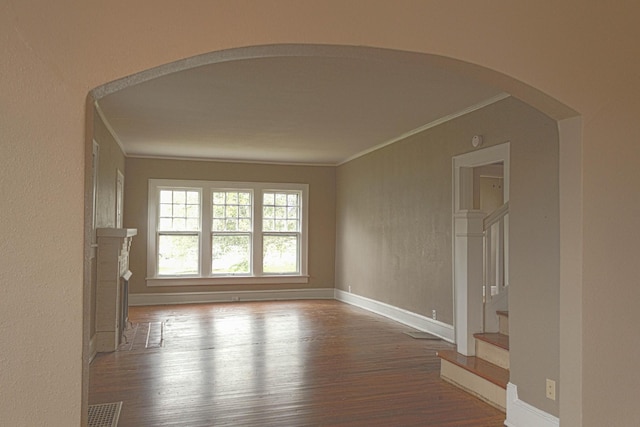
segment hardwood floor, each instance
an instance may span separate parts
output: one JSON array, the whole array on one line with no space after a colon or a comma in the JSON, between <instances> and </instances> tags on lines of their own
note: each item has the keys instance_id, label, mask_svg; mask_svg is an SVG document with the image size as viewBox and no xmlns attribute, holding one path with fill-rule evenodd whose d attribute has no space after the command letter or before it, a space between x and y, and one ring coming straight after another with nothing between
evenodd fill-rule
<instances>
[{"instance_id":1,"label":"hardwood floor","mask_svg":"<svg viewBox=\"0 0 640 427\"><path fill-rule=\"evenodd\" d=\"M414 339L404 334L410 328L369 312L335 301L286 301L143 307L130 307L130 321L139 324L129 350L100 354L93 361L90 371L90 404L124 401L119 427L176 426L455 426L483 427L503 426L504 414L440 379L436 351L454 347L446 342Z\"/></svg>"}]
</instances>

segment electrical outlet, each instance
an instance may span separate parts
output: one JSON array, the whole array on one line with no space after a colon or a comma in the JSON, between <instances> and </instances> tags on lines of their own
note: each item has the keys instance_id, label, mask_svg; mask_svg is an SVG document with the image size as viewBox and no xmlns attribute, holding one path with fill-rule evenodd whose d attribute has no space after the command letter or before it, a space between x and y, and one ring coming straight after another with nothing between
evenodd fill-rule
<instances>
[{"instance_id":1,"label":"electrical outlet","mask_svg":"<svg viewBox=\"0 0 640 427\"><path fill-rule=\"evenodd\" d=\"M547 398L555 401L556 399L556 383L555 381L550 379L546 379L546 396Z\"/></svg>"},{"instance_id":2,"label":"electrical outlet","mask_svg":"<svg viewBox=\"0 0 640 427\"><path fill-rule=\"evenodd\" d=\"M432 319L436 320L437 318L437 313L435 309L433 310L432 311Z\"/></svg>"},{"instance_id":3,"label":"electrical outlet","mask_svg":"<svg viewBox=\"0 0 640 427\"><path fill-rule=\"evenodd\" d=\"M239 301L239 297L235 296L233 296L232 299L232 301Z\"/></svg>"}]
</instances>

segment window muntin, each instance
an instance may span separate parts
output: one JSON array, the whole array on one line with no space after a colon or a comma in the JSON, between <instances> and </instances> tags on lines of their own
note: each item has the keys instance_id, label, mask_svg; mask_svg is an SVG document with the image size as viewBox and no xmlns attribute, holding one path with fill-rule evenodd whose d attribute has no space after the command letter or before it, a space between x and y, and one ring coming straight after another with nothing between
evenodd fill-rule
<instances>
[{"instance_id":1,"label":"window muntin","mask_svg":"<svg viewBox=\"0 0 640 427\"><path fill-rule=\"evenodd\" d=\"M308 184L205 181L149 179L149 230L147 244L147 286L207 285L216 284L307 283L307 228ZM195 191L199 196L199 205L194 202L194 197L186 192ZM264 206L265 194L273 199ZM161 190L172 191L161 196ZM159 252L163 254L163 261L158 258ZM168 259L177 260L173 265ZM266 213L266 222L262 217Z\"/></svg>"},{"instance_id":2,"label":"window muntin","mask_svg":"<svg viewBox=\"0 0 640 427\"><path fill-rule=\"evenodd\" d=\"M161 189L159 193L160 205L158 231L200 231L200 191L191 189Z\"/></svg>"}]
</instances>

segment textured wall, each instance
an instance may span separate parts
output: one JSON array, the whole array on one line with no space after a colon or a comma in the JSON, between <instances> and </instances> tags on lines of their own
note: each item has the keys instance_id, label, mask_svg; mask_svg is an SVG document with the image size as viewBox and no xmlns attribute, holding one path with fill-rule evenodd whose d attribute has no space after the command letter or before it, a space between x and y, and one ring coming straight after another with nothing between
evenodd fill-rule
<instances>
[{"instance_id":1,"label":"textured wall","mask_svg":"<svg viewBox=\"0 0 640 427\"><path fill-rule=\"evenodd\" d=\"M550 413L558 415L558 405L546 399L543 388L536 387L539 378L559 378L559 244L558 135L556 122L515 99L510 98L428 130L338 167L337 179L337 216L336 287L402 308L429 317L435 308L440 321L453 325L452 246L452 157L471 150L470 138L476 134L483 134L485 147L507 141L511 143L510 222L510 254L511 264L510 315L512 364L511 381L518 385L526 401ZM530 328L539 323L543 328Z\"/></svg>"}]
</instances>

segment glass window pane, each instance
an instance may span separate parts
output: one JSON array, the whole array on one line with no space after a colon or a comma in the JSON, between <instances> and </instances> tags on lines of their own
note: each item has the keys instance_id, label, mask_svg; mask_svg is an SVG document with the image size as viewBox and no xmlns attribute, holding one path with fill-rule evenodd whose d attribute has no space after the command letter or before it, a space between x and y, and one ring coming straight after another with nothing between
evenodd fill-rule
<instances>
[{"instance_id":1,"label":"glass window pane","mask_svg":"<svg viewBox=\"0 0 640 427\"><path fill-rule=\"evenodd\" d=\"M251 211L249 206L240 206L238 209L238 216L241 218L250 218L251 216Z\"/></svg>"},{"instance_id":2,"label":"glass window pane","mask_svg":"<svg viewBox=\"0 0 640 427\"><path fill-rule=\"evenodd\" d=\"M225 230L228 231L237 231L237 221L233 219L227 219L225 223Z\"/></svg>"},{"instance_id":3,"label":"glass window pane","mask_svg":"<svg viewBox=\"0 0 640 427\"><path fill-rule=\"evenodd\" d=\"M237 206L227 206L226 211L226 216L229 218L237 218L238 214L238 210Z\"/></svg>"},{"instance_id":4,"label":"glass window pane","mask_svg":"<svg viewBox=\"0 0 640 427\"><path fill-rule=\"evenodd\" d=\"M241 231L251 231L251 220L249 219L241 219L240 221L239 219L238 229Z\"/></svg>"},{"instance_id":5,"label":"glass window pane","mask_svg":"<svg viewBox=\"0 0 640 427\"><path fill-rule=\"evenodd\" d=\"M225 222L223 219L214 219L212 225L213 231L222 231L224 230Z\"/></svg>"},{"instance_id":6,"label":"glass window pane","mask_svg":"<svg viewBox=\"0 0 640 427\"><path fill-rule=\"evenodd\" d=\"M276 206L286 206L287 202L287 195L282 193L277 193L275 196L275 202Z\"/></svg>"},{"instance_id":7,"label":"glass window pane","mask_svg":"<svg viewBox=\"0 0 640 427\"><path fill-rule=\"evenodd\" d=\"M173 203L176 204L185 204L186 202L186 191L175 191L174 189L173 194Z\"/></svg>"},{"instance_id":8,"label":"glass window pane","mask_svg":"<svg viewBox=\"0 0 640 427\"><path fill-rule=\"evenodd\" d=\"M199 273L198 267L199 251L199 240L198 236L186 235L160 235L158 239L158 275L195 275Z\"/></svg>"},{"instance_id":9,"label":"glass window pane","mask_svg":"<svg viewBox=\"0 0 640 427\"><path fill-rule=\"evenodd\" d=\"M263 210L263 218L267 219L270 218L274 218L275 214L275 209L272 207L264 207Z\"/></svg>"},{"instance_id":10,"label":"glass window pane","mask_svg":"<svg viewBox=\"0 0 640 427\"><path fill-rule=\"evenodd\" d=\"M277 236L267 235L263 237L263 271L266 273L295 273L299 272L298 259L298 236Z\"/></svg>"},{"instance_id":11,"label":"glass window pane","mask_svg":"<svg viewBox=\"0 0 640 427\"><path fill-rule=\"evenodd\" d=\"M212 237L212 274L231 274L235 273L242 274L246 274L250 273L250 250L251 252L250 237L247 235L220 235L214 234Z\"/></svg>"},{"instance_id":12,"label":"glass window pane","mask_svg":"<svg viewBox=\"0 0 640 427\"><path fill-rule=\"evenodd\" d=\"M278 218L286 218L286 208L282 207L277 207L275 210L275 217Z\"/></svg>"},{"instance_id":13,"label":"glass window pane","mask_svg":"<svg viewBox=\"0 0 640 427\"><path fill-rule=\"evenodd\" d=\"M199 192L195 191L187 191L187 197L186 202L189 204L199 205L200 203Z\"/></svg>"},{"instance_id":14,"label":"glass window pane","mask_svg":"<svg viewBox=\"0 0 640 427\"><path fill-rule=\"evenodd\" d=\"M216 204L222 204L222 206L225 202L225 193L223 192L214 192L213 195L213 203Z\"/></svg>"},{"instance_id":15,"label":"glass window pane","mask_svg":"<svg viewBox=\"0 0 640 427\"><path fill-rule=\"evenodd\" d=\"M186 217L186 209L185 205L174 204L173 207L173 216L176 217Z\"/></svg>"},{"instance_id":16,"label":"glass window pane","mask_svg":"<svg viewBox=\"0 0 640 427\"><path fill-rule=\"evenodd\" d=\"M200 223L199 219L189 218L186 221L186 226L188 231L198 231L200 227L199 228Z\"/></svg>"},{"instance_id":17,"label":"glass window pane","mask_svg":"<svg viewBox=\"0 0 640 427\"><path fill-rule=\"evenodd\" d=\"M225 211L224 206L214 206L213 209L213 217L216 218L224 218L225 216Z\"/></svg>"},{"instance_id":18,"label":"glass window pane","mask_svg":"<svg viewBox=\"0 0 640 427\"><path fill-rule=\"evenodd\" d=\"M287 231L298 231L298 221L296 220L288 220L287 223Z\"/></svg>"},{"instance_id":19,"label":"glass window pane","mask_svg":"<svg viewBox=\"0 0 640 427\"><path fill-rule=\"evenodd\" d=\"M287 197L287 205L290 206L298 206L298 195L296 194L288 194Z\"/></svg>"},{"instance_id":20,"label":"glass window pane","mask_svg":"<svg viewBox=\"0 0 640 427\"><path fill-rule=\"evenodd\" d=\"M286 220L275 220L275 231L285 231L286 227Z\"/></svg>"},{"instance_id":21,"label":"glass window pane","mask_svg":"<svg viewBox=\"0 0 640 427\"><path fill-rule=\"evenodd\" d=\"M263 231L273 231L275 230L274 221L271 219L263 219Z\"/></svg>"},{"instance_id":22,"label":"glass window pane","mask_svg":"<svg viewBox=\"0 0 640 427\"><path fill-rule=\"evenodd\" d=\"M287 217L290 219L297 219L298 217L298 208L296 207L289 207L287 210Z\"/></svg>"},{"instance_id":23,"label":"glass window pane","mask_svg":"<svg viewBox=\"0 0 640 427\"><path fill-rule=\"evenodd\" d=\"M173 223L173 230L178 231L182 231L186 230L186 220L183 218L174 218Z\"/></svg>"},{"instance_id":24,"label":"glass window pane","mask_svg":"<svg viewBox=\"0 0 640 427\"><path fill-rule=\"evenodd\" d=\"M174 193L170 190L161 190L160 193L160 203L172 203L172 193Z\"/></svg>"},{"instance_id":25,"label":"glass window pane","mask_svg":"<svg viewBox=\"0 0 640 427\"><path fill-rule=\"evenodd\" d=\"M163 217L171 217L173 212L171 204L161 204L160 207L160 216Z\"/></svg>"},{"instance_id":26,"label":"glass window pane","mask_svg":"<svg viewBox=\"0 0 640 427\"><path fill-rule=\"evenodd\" d=\"M236 192L227 192L227 196L226 201L227 204L237 204L238 202L238 193Z\"/></svg>"},{"instance_id":27,"label":"glass window pane","mask_svg":"<svg viewBox=\"0 0 640 427\"><path fill-rule=\"evenodd\" d=\"M199 205L187 205L186 212L186 216L189 218L199 218Z\"/></svg>"},{"instance_id":28,"label":"glass window pane","mask_svg":"<svg viewBox=\"0 0 640 427\"><path fill-rule=\"evenodd\" d=\"M240 192L238 196L238 203L242 205L250 205L251 203L251 193L247 192Z\"/></svg>"},{"instance_id":29,"label":"glass window pane","mask_svg":"<svg viewBox=\"0 0 640 427\"><path fill-rule=\"evenodd\" d=\"M272 193L265 192L263 196L263 205L274 205L274 194Z\"/></svg>"},{"instance_id":30,"label":"glass window pane","mask_svg":"<svg viewBox=\"0 0 640 427\"><path fill-rule=\"evenodd\" d=\"M164 231L173 229L172 228L172 219L170 218L161 218L159 224L158 229Z\"/></svg>"}]
</instances>

